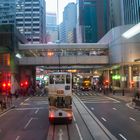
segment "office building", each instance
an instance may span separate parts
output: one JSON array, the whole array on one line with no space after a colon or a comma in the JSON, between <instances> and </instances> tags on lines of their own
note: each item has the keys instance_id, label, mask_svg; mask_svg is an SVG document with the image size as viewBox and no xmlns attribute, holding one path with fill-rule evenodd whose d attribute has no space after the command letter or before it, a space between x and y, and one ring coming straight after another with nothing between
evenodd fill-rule
<instances>
[{"instance_id":1,"label":"office building","mask_svg":"<svg viewBox=\"0 0 140 140\"><path fill-rule=\"evenodd\" d=\"M90 43L94 43L101 39L104 35L109 29L109 1L107 0L77 0L77 42Z\"/></svg>"},{"instance_id":2,"label":"office building","mask_svg":"<svg viewBox=\"0 0 140 140\"><path fill-rule=\"evenodd\" d=\"M46 28L47 38L47 42L56 42L56 41L58 38L58 27L57 29L58 25L57 27L56 13L47 13L46 16Z\"/></svg>"},{"instance_id":3,"label":"office building","mask_svg":"<svg viewBox=\"0 0 140 140\"><path fill-rule=\"evenodd\" d=\"M76 4L74 3L70 3L64 8L63 17L63 30L60 31L65 32L62 34L64 34L63 38L59 39L63 42L66 43L72 43L76 42L76 34L75 36L76 32L75 33L77 18Z\"/></svg>"},{"instance_id":4,"label":"office building","mask_svg":"<svg viewBox=\"0 0 140 140\"><path fill-rule=\"evenodd\" d=\"M16 25L18 29L21 33L25 35L29 43L43 43L45 41L46 29L46 20L45 18L46 16L45 0L16 0Z\"/></svg>"},{"instance_id":5,"label":"office building","mask_svg":"<svg viewBox=\"0 0 140 140\"><path fill-rule=\"evenodd\" d=\"M133 24L138 24L136 23L140 22L140 1L138 0L110 0L110 28L111 28L122 25Z\"/></svg>"},{"instance_id":6,"label":"office building","mask_svg":"<svg viewBox=\"0 0 140 140\"><path fill-rule=\"evenodd\" d=\"M15 8L16 10L15 0L0 0L0 24L14 24L15 22Z\"/></svg>"}]
</instances>

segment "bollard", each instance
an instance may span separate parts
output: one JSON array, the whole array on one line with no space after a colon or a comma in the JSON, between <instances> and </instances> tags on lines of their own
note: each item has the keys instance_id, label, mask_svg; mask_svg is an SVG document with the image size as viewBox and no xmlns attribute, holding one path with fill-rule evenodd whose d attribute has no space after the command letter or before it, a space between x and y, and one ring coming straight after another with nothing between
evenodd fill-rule
<instances>
[{"instance_id":1,"label":"bollard","mask_svg":"<svg viewBox=\"0 0 140 140\"><path fill-rule=\"evenodd\" d=\"M113 90L113 95L115 95L115 90Z\"/></svg>"}]
</instances>

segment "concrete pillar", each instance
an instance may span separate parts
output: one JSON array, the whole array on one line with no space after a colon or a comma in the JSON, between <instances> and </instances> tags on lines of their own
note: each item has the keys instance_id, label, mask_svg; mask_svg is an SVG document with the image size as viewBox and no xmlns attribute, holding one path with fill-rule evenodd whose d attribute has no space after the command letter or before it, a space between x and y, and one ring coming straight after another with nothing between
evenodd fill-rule
<instances>
[{"instance_id":1,"label":"concrete pillar","mask_svg":"<svg viewBox=\"0 0 140 140\"><path fill-rule=\"evenodd\" d=\"M19 83L16 78L14 73L11 73L11 93L14 94L15 92L19 87Z\"/></svg>"},{"instance_id":2,"label":"concrete pillar","mask_svg":"<svg viewBox=\"0 0 140 140\"><path fill-rule=\"evenodd\" d=\"M132 80L132 66L128 66L128 82L129 80L128 87L131 88L132 88L131 84Z\"/></svg>"},{"instance_id":3,"label":"concrete pillar","mask_svg":"<svg viewBox=\"0 0 140 140\"><path fill-rule=\"evenodd\" d=\"M35 87L36 77L36 70L34 66L21 66L20 69L19 73L20 71L20 82L23 82L28 81L29 85L33 85L33 87Z\"/></svg>"},{"instance_id":4,"label":"concrete pillar","mask_svg":"<svg viewBox=\"0 0 140 140\"><path fill-rule=\"evenodd\" d=\"M120 71L121 78L120 81L121 79L120 84L122 89L124 89L124 66L122 64Z\"/></svg>"},{"instance_id":5,"label":"concrete pillar","mask_svg":"<svg viewBox=\"0 0 140 140\"><path fill-rule=\"evenodd\" d=\"M14 94L15 92L19 87L19 81L17 75L18 75L18 71L17 66L15 60L16 62L14 52L10 54L10 64L11 78L11 93Z\"/></svg>"}]
</instances>

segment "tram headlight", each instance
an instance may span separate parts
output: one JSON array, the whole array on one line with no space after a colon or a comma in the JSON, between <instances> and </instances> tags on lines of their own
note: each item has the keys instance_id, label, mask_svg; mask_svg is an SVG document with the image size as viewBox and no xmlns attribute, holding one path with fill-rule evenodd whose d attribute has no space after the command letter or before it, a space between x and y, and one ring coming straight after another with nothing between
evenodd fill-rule
<instances>
[{"instance_id":1,"label":"tram headlight","mask_svg":"<svg viewBox=\"0 0 140 140\"><path fill-rule=\"evenodd\" d=\"M67 113L67 117L72 117L72 114L71 113Z\"/></svg>"},{"instance_id":2,"label":"tram headlight","mask_svg":"<svg viewBox=\"0 0 140 140\"><path fill-rule=\"evenodd\" d=\"M50 118L54 118L54 113L50 113Z\"/></svg>"}]
</instances>

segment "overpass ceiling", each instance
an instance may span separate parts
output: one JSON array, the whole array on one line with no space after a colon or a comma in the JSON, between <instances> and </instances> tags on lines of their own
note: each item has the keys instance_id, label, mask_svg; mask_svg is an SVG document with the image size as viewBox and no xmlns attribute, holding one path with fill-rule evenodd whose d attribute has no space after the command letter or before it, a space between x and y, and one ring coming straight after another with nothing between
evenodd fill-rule
<instances>
[{"instance_id":1,"label":"overpass ceiling","mask_svg":"<svg viewBox=\"0 0 140 140\"><path fill-rule=\"evenodd\" d=\"M88 70L86 69L91 70L95 69L93 70L102 69L107 66L103 65L105 66L101 65L103 66L96 65L92 66L82 66L78 65L80 66L59 66L61 67L57 66L36 66L44 70L70 70L74 69L81 70Z\"/></svg>"}]
</instances>

